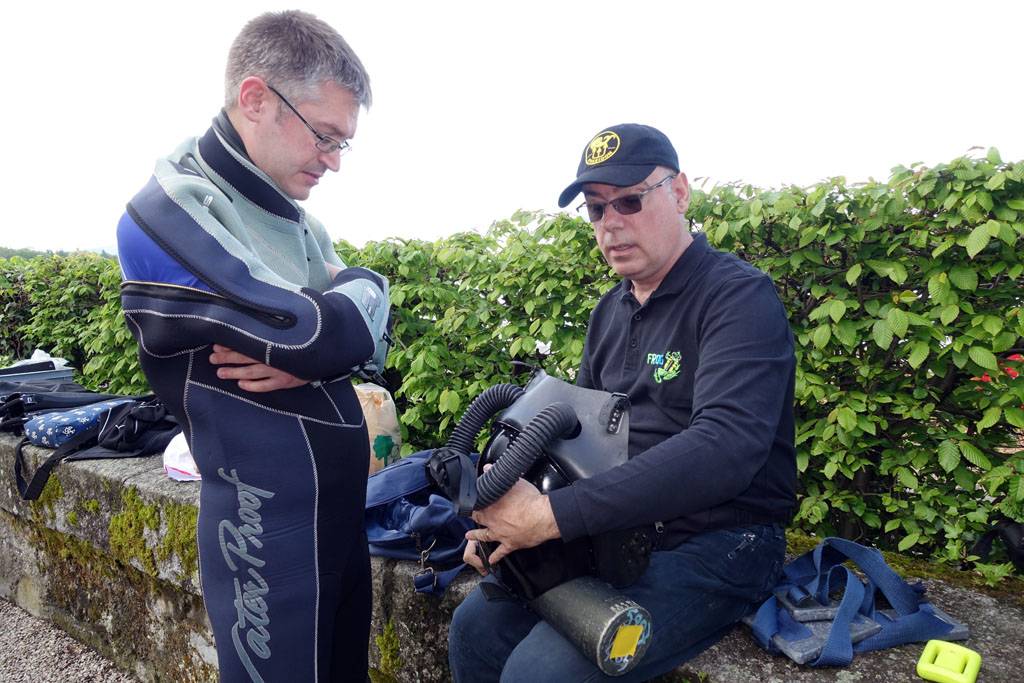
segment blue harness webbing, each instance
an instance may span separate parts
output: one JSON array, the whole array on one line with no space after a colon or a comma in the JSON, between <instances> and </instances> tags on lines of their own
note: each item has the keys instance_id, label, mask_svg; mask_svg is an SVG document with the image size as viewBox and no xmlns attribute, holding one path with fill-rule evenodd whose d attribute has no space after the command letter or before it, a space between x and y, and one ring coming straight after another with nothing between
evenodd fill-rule
<instances>
[{"instance_id":1,"label":"blue harness webbing","mask_svg":"<svg viewBox=\"0 0 1024 683\"><path fill-rule=\"evenodd\" d=\"M808 626L796 620L778 596L793 605L815 604L825 606L830 604L830 595L841 589L842 595L820 654L811 666L845 666L851 662L854 653L887 648L906 643L949 638L955 625L940 618L931 604L924 600L924 586L920 583L909 585L887 565L880 551L844 539L831 537L825 539L811 551L785 565L783 578L770 597L760 607L750 623L754 636L760 645L771 652L781 652L772 637L791 643L796 643L814 636ZM851 639L851 626L859 615L874 621L880 628L857 643ZM848 559L859 568L867 578L866 584L844 564ZM879 591L893 608L881 610L876 606L876 596Z\"/></svg>"}]
</instances>

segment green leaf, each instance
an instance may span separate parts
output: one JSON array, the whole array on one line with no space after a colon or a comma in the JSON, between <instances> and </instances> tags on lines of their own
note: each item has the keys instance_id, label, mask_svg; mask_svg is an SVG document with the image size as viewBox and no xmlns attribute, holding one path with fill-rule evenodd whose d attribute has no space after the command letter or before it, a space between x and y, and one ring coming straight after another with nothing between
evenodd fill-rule
<instances>
[{"instance_id":1,"label":"green leaf","mask_svg":"<svg viewBox=\"0 0 1024 683\"><path fill-rule=\"evenodd\" d=\"M454 396L454 393L447 389L444 389L441 393L438 402L438 404L442 412L452 412L449 407L449 403L450 397Z\"/></svg>"},{"instance_id":2,"label":"green leaf","mask_svg":"<svg viewBox=\"0 0 1024 683\"><path fill-rule=\"evenodd\" d=\"M894 530L900 526L900 520L894 518L886 522L884 529L885 532L888 533Z\"/></svg>"},{"instance_id":3,"label":"green leaf","mask_svg":"<svg viewBox=\"0 0 1024 683\"><path fill-rule=\"evenodd\" d=\"M541 325L541 334L546 338L551 338L554 334L556 330L556 325L554 321L548 320Z\"/></svg>"},{"instance_id":4,"label":"green leaf","mask_svg":"<svg viewBox=\"0 0 1024 683\"><path fill-rule=\"evenodd\" d=\"M823 469L823 473L827 479L832 479L838 469L838 464L834 461L830 461L825 464Z\"/></svg>"},{"instance_id":5,"label":"green leaf","mask_svg":"<svg viewBox=\"0 0 1024 683\"><path fill-rule=\"evenodd\" d=\"M942 308L940 312L940 319L943 324L947 325L957 318L960 312L959 306L955 304L951 304Z\"/></svg>"},{"instance_id":6,"label":"green leaf","mask_svg":"<svg viewBox=\"0 0 1024 683\"><path fill-rule=\"evenodd\" d=\"M838 323L835 327L834 334L844 346L851 348L857 344L859 337L856 324L848 320L845 320Z\"/></svg>"},{"instance_id":7,"label":"green leaf","mask_svg":"<svg viewBox=\"0 0 1024 683\"><path fill-rule=\"evenodd\" d=\"M919 485L919 481L909 469L905 467L899 467L895 472L900 483L906 488L913 490L917 490Z\"/></svg>"},{"instance_id":8,"label":"green leaf","mask_svg":"<svg viewBox=\"0 0 1024 683\"><path fill-rule=\"evenodd\" d=\"M976 291L978 284L978 277L975 270L967 266L956 266L949 271L949 278L953 285L960 289L968 291Z\"/></svg>"},{"instance_id":9,"label":"green leaf","mask_svg":"<svg viewBox=\"0 0 1024 683\"><path fill-rule=\"evenodd\" d=\"M857 417L855 412L850 408L845 406L840 408L837 413L837 420L844 429L851 432L857 425Z\"/></svg>"},{"instance_id":10,"label":"green leaf","mask_svg":"<svg viewBox=\"0 0 1024 683\"><path fill-rule=\"evenodd\" d=\"M922 363L928 356L930 352L929 346L927 344L919 342L915 342L908 357L908 363L915 369L919 368Z\"/></svg>"},{"instance_id":11,"label":"green leaf","mask_svg":"<svg viewBox=\"0 0 1024 683\"><path fill-rule=\"evenodd\" d=\"M1005 172L996 172L985 184L986 189L991 190L998 190L1003 188L1005 184L1006 176Z\"/></svg>"},{"instance_id":12,"label":"green leaf","mask_svg":"<svg viewBox=\"0 0 1024 683\"><path fill-rule=\"evenodd\" d=\"M906 334L909 324L909 320L907 314L903 311L896 308L891 308L888 313L886 319L890 328L895 335L902 339Z\"/></svg>"},{"instance_id":13,"label":"green leaf","mask_svg":"<svg viewBox=\"0 0 1024 683\"><path fill-rule=\"evenodd\" d=\"M853 285L856 282L860 275L862 270L862 265L858 263L852 266L846 273L846 281L849 285Z\"/></svg>"},{"instance_id":14,"label":"green leaf","mask_svg":"<svg viewBox=\"0 0 1024 683\"><path fill-rule=\"evenodd\" d=\"M958 445L963 457L972 464L986 471L992 467L990 462L986 456L977 448L972 444L966 441L960 441Z\"/></svg>"},{"instance_id":15,"label":"green leaf","mask_svg":"<svg viewBox=\"0 0 1024 683\"><path fill-rule=\"evenodd\" d=\"M976 487L976 476L967 468L963 466L959 466L953 473L954 479L959 487L968 492L973 493Z\"/></svg>"},{"instance_id":16,"label":"green leaf","mask_svg":"<svg viewBox=\"0 0 1024 683\"><path fill-rule=\"evenodd\" d=\"M992 406L984 411L982 419L977 424L979 433L988 428L996 424L1002 416L1002 409L998 406Z\"/></svg>"},{"instance_id":17,"label":"green leaf","mask_svg":"<svg viewBox=\"0 0 1024 683\"><path fill-rule=\"evenodd\" d=\"M920 532L916 532L907 535L898 543L898 551L903 552L914 546L918 541L920 537Z\"/></svg>"},{"instance_id":18,"label":"green leaf","mask_svg":"<svg viewBox=\"0 0 1024 683\"><path fill-rule=\"evenodd\" d=\"M954 442L947 439L940 443L938 447L938 460L941 467L948 473L956 469L960 462L960 454L959 450Z\"/></svg>"},{"instance_id":19,"label":"green leaf","mask_svg":"<svg viewBox=\"0 0 1024 683\"><path fill-rule=\"evenodd\" d=\"M872 327L872 335L873 339L878 346L883 349L888 349L892 342L893 334L892 330L886 320L877 320Z\"/></svg>"},{"instance_id":20,"label":"green leaf","mask_svg":"<svg viewBox=\"0 0 1024 683\"><path fill-rule=\"evenodd\" d=\"M906 280L908 276L908 272L903 264L899 262L892 262L891 264L889 276L891 280L898 284L903 284Z\"/></svg>"},{"instance_id":21,"label":"green leaf","mask_svg":"<svg viewBox=\"0 0 1024 683\"><path fill-rule=\"evenodd\" d=\"M1024 429L1024 409L1007 406L1003 408L1004 414L1007 422L1012 425L1019 428Z\"/></svg>"},{"instance_id":22,"label":"green leaf","mask_svg":"<svg viewBox=\"0 0 1024 683\"><path fill-rule=\"evenodd\" d=\"M990 241L992 236L989 233L986 225L981 225L974 228L968 237L965 246L968 254L972 259L986 247Z\"/></svg>"},{"instance_id":23,"label":"green leaf","mask_svg":"<svg viewBox=\"0 0 1024 683\"><path fill-rule=\"evenodd\" d=\"M985 348L977 346L973 346L968 349L968 354L971 360L983 368L994 371L998 369L997 359L992 352Z\"/></svg>"},{"instance_id":24,"label":"green leaf","mask_svg":"<svg viewBox=\"0 0 1024 683\"><path fill-rule=\"evenodd\" d=\"M797 452L796 464L799 472L803 472L806 471L809 461L809 457L807 452L802 450Z\"/></svg>"},{"instance_id":25,"label":"green leaf","mask_svg":"<svg viewBox=\"0 0 1024 683\"><path fill-rule=\"evenodd\" d=\"M931 252L931 257L936 258L943 253L951 248L955 245L955 240L952 238L947 238Z\"/></svg>"},{"instance_id":26,"label":"green leaf","mask_svg":"<svg viewBox=\"0 0 1024 683\"><path fill-rule=\"evenodd\" d=\"M829 315L834 322L838 323L843 317L848 309L845 302L837 299L830 302L829 307Z\"/></svg>"},{"instance_id":27,"label":"green leaf","mask_svg":"<svg viewBox=\"0 0 1024 683\"><path fill-rule=\"evenodd\" d=\"M995 336L999 334L1004 327L1004 322L999 318L995 316L985 316L982 326L990 335Z\"/></svg>"},{"instance_id":28,"label":"green leaf","mask_svg":"<svg viewBox=\"0 0 1024 683\"><path fill-rule=\"evenodd\" d=\"M822 349L828 344L831 339L832 333L829 325L825 323L816 328L812 336L812 340L816 348Z\"/></svg>"},{"instance_id":29,"label":"green leaf","mask_svg":"<svg viewBox=\"0 0 1024 683\"><path fill-rule=\"evenodd\" d=\"M942 272L932 276L928 282L928 289L930 298L940 303L944 300L951 290L949 279L946 273Z\"/></svg>"},{"instance_id":30,"label":"green leaf","mask_svg":"<svg viewBox=\"0 0 1024 683\"><path fill-rule=\"evenodd\" d=\"M860 415L857 420L857 424L863 431L872 435L876 435L877 431L875 425L876 424L866 417Z\"/></svg>"},{"instance_id":31,"label":"green leaf","mask_svg":"<svg viewBox=\"0 0 1024 683\"><path fill-rule=\"evenodd\" d=\"M994 203L990 194L983 191L976 192L976 195L978 204L986 211L991 212L994 206Z\"/></svg>"}]
</instances>

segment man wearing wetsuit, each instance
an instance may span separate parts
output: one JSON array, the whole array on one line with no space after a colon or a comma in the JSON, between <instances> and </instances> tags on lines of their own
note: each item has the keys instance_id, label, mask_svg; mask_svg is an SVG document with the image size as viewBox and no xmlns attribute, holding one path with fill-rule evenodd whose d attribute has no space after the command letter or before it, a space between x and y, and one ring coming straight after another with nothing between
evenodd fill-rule
<instances>
[{"instance_id":1,"label":"man wearing wetsuit","mask_svg":"<svg viewBox=\"0 0 1024 683\"><path fill-rule=\"evenodd\" d=\"M326 230L299 206L327 170L335 171L355 132L360 108L370 104L369 78L358 58L334 28L306 13L290 11L261 15L247 24L232 44L227 64L225 106L204 136L187 140L167 158L159 160L149 182L130 202L118 226L118 251L123 273L122 303L127 323L139 344L141 365L151 385L182 424L202 477L198 538L203 595L215 635L222 681L366 681L371 585L363 522L368 456L367 430L349 376L380 371L387 349L388 289L386 280L370 270L345 267L334 252Z\"/></svg>"},{"instance_id":2,"label":"man wearing wetsuit","mask_svg":"<svg viewBox=\"0 0 1024 683\"><path fill-rule=\"evenodd\" d=\"M556 538L567 540L650 524L656 539L649 566L637 582L621 591L650 612L654 631L643 660L631 672L614 679L602 673L566 639L522 604L477 589L457 608L449 634L449 659L455 681L643 681L669 671L708 647L767 596L782 570L785 547L783 528L794 511L796 481L793 402L795 366L793 340L783 307L768 276L735 257L711 248L703 234L690 234L685 219L691 193L672 144L661 132L648 126L623 124L600 131L585 147L575 180L559 197L563 207L582 191L581 209L593 224L596 241L606 261L624 280L602 297L591 316L577 384L584 387L628 394L630 402L629 462L545 495L522 479L501 499L473 516L484 528L469 531L465 559L484 573L475 540L500 544L488 559L491 565L512 551Z\"/></svg>"}]
</instances>

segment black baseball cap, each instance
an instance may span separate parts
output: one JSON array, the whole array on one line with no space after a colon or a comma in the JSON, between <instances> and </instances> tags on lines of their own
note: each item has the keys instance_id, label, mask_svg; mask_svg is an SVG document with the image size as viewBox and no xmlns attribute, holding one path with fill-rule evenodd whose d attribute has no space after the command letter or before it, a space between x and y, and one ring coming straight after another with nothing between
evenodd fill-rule
<instances>
[{"instance_id":1,"label":"black baseball cap","mask_svg":"<svg viewBox=\"0 0 1024 683\"><path fill-rule=\"evenodd\" d=\"M565 208L582 189L584 183L599 183L622 187L626 187L639 183L651 174L657 166L665 166L679 173L679 166L677 154L669 139L660 131L650 126L631 123L626 123L607 128L596 134L584 148L578 168L576 180L559 195L558 206Z\"/></svg>"}]
</instances>

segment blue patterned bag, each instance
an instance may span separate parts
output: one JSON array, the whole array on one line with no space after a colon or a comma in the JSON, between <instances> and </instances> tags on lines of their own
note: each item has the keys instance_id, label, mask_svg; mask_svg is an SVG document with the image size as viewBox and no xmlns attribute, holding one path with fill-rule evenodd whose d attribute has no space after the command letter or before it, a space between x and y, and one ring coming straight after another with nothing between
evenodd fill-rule
<instances>
[{"instance_id":1,"label":"blue patterned bag","mask_svg":"<svg viewBox=\"0 0 1024 683\"><path fill-rule=\"evenodd\" d=\"M24 424L24 433L31 444L49 448L57 448L83 431L93 429L116 406L132 401L132 398L126 397L84 405L76 408L40 414L33 417Z\"/></svg>"},{"instance_id":2,"label":"blue patterned bag","mask_svg":"<svg viewBox=\"0 0 1024 683\"><path fill-rule=\"evenodd\" d=\"M16 448L14 473L18 490L23 500L36 500L40 496L53 469L63 461L144 456L163 451L167 444L181 429L176 420L159 400L152 395L138 397L120 397L86 405L72 409L36 415L25 424L26 437L19 442ZM25 446L31 444L54 449L29 477L26 472Z\"/></svg>"}]
</instances>

